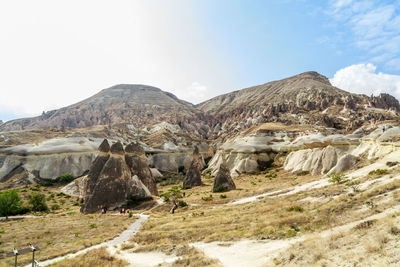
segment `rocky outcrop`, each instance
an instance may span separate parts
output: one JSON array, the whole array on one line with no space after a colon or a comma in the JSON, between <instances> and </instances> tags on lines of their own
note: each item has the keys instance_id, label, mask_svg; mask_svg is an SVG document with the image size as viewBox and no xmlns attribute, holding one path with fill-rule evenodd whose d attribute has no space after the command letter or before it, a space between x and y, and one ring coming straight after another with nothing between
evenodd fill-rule
<instances>
[{"instance_id":1,"label":"rocky outcrop","mask_svg":"<svg viewBox=\"0 0 400 267\"><path fill-rule=\"evenodd\" d=\"M144 185L148 188L152 195L158 195L158 192L156 182L153 177L150 169L147 164L145 152L142 146L138 143L130 143L125 149L125 160L131 172L132 176L136 175Z\"/></svg>"},{"instance_id":2,"label":"rocky outcrop","mask_svg":"<svg viewBox=\"0 0 400 267\"><path fill-rule=\"evenodd\" d=\"M183 187L185 188L189 188L202 185L200 170L201 166L200 155L197 145L194 149L193 155L193 159L190 167L183 181Z\"/></svg>"},{"instance_id":3,"label":"rocky outcrop","mask_svg":"<svg viewBox=\"0 0 400 267\"><path fill-rule=\"evenodd\" d=\"M157 170L159 169L154 168L150 168L150 170L152 174L153 177L156 178L164 176Z\"/></svg>"},{"instance_id":4,"label":"rocky outcrop","mask_svg":"<svg viewBox=\"0 0 400 267\"><path fill-rule=\"evenodd\" d=\"M340 157L335 166L331 169L330 173L332 172L339 173L344 172L351 169L353 167L357 160L357 157L353 155L349 154L347 154Z\"/></svg>"},{"instance_id":5,"label":"rocky outcrop","mask_svg":"<svg viewBox=\"0 0 400 267\"><path fill-rule=\"evenodd\" d=\"M87 180L87 184L85 187L84 202L81 208L81 212L86 213L90 213L95 212L104 207L109 208L113 208L124 204L131 195L139 198L145 198L150 196L148 189L140 182L138 182L138 178L132 178L131 170L126 163L125 158L125 153L122 144L118 142L111 146L109 155L107 155L107 141L105 140L100 147L104 151L100 151L99 157L96 159L89 172ZM105 159L107 159L102 167L100 163L104 162Z\"/></svg>"},{"instance_id":6,"label":"rocky outcrop","mask_svg":"<svg viewBox=\"0 0 400 267\"><path fill-rule=\"evenodd\" d=\"M70 196L76 197L83 200L84 199L85 191L85 184L86 186L88 176L85 176L78 178L73 181L65 186L61 189L61 192Z\"/></svg>"},{"instance_id":7,"label":"rocky outcrop","mask_svg":"<svg viewBox=\"0 0 400 267\"><path fill-rule=\"evenodd\" d=\"M230 172L226 165L226 161L224 159L218 170L213 184L213 192L222 191L228 191L236 189L236 188L235 184L230 175Z\"/></svg>"},{"instance_id":8,"label":"rocky outcrop","mask_svg":"<svg viewBox=\"0 0 400 267\"><path fill-rule=\"evenodd\" d=\"M0 149L0 182L16 168L19 166L23 167L28 173L38 181L43 179L50 180L55 180L63 174L68 173L75 177L80 177L88 171L97 153L96 151L102 139L90 139L82 137L71 137L69 138L56 138L37 143L18 145Z\"/></svg>"},{"instance_id":9,"label":"rocky outcrop","mask_svg":"<svg viewBox=\"0 0 400 267\"><path fill-rule=\"evenodd\" d=\"M309 172L313 175L322 174L326 173L330 170L337 164L338 158L344 154L346 148L341 149L337 147L328 146L323 148L306 149L292 152L287 156L284 169L293 173L305 172Z\"/></svg>"}]
</instances>

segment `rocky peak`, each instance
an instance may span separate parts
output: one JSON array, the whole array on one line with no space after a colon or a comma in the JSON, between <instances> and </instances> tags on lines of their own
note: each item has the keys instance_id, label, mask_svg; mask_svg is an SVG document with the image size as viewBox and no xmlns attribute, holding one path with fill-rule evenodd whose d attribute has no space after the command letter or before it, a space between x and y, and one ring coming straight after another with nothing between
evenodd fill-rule
<instances>
[{"instance_id":1,"label":"rocky peak","mask_svg":"<svg viewBox=\"0 0 400 267\"><path fill-rule=\"evenodd\" d=\"M119 142L114 143L111 147L110 151L112 152L110 153L124 155L124 150L123 145Z\"/></svg>"},{"instance_id":2,"label":"rocky peak","mask_svg":"<svg viewBox=\"0 0 400 267\"><path fill-rule=\"evenodd\" d=\"M303 80L310 79L316 81L318 81L327 85L330 85L331 87L331 84L329 80L326 76L322 75L317 72L313 71L308 71L310 72L305 72L291 77L286 79L299 80Z\"/></svg>"},{"instance_id":3,"label":"rocky peak","mask_svg":"<svg viewBox=\"0 0 400 267\"><path fill-rule=\"evenodd\" d=\"M125 152L128 153L135 153L141 155L145 154L145 152L143 148L140 144L136 142L133 142L129 144L125 147Z\"/></svg>"},{"instance_id":4,"label":"rocky peak","mask_svg":"<svg viewBox=\"0 0 400 267\"><path fill-rule=\"evenodd\" d=\"M107 139L104 139L100 145L98 149L100 152L104 152L106 153L110 151L110 146Z\"/></svg>"}]
</instances>

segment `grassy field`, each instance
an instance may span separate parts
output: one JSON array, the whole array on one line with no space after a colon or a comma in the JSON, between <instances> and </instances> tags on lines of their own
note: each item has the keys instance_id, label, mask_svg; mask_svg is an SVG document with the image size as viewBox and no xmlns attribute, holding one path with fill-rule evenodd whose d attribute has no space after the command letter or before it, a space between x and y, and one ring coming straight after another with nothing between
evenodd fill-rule
<instances>
[{"instance_id":1,"label":"grassy field","mask_svg":"<svg viewBox=\"0 0 400 267\"><path fill-rule=\"evenodd\" d=\"M40 192L44 193L48 199L47 204L56 203L60 205L59 209L51 211L50 213L37 213L37 218L27 218L19 220L0 221L0 236L1 252L7 252L12 251L12 248L25 248L31 243L40 248L37 254L37 260L44 260L76 251L105 241L111 239L116 236L129 226L136 219L132 217L108 214L103 215L99 214L88 215L84 215L79 212L79 205L75 205L76 201L68 196L55 194L57 189L39 188ZM12 258L0 260L0 266L9 266L13 260ZM30 189L20 189L20 195L24 200L31 191ZM31 255L19 256L19 262L24 263L28 262L31 256Z\"/></svg>"},{"instance_id":2,"label":"grassy field","mask_svg":"<svg viewBox=\"0 0 400 267\"><path fill-rule=\"evenodd\" d=\"M62 267L72 267L70 266L79 267L90 267L94 266L115 267L120 267L125 266L129 263L116 257L110 255L106 248L98 248L100 249L95 249L88 252L86 254L80 255L74 258L61 261L51 265L51 266Z\"/></svg>"},{"instance_id":3,"label":"grassy field","mask_svg":"<svg viewBox=\"0 0 400 267\"><path fill-rule=\"evenodd\" d=\"M400 180L393 180L386 184L375 186L363 192L354 191L350 183L332 183L327 187L309 190L292 195L272 197L268 197L251 203L233 206L219 205L231 200L262 192L285 188L302 184L321 177L299 176L292 176L279 169L275 170L278 175L274 179L265 178L265 174L251 175L244 175L234 179L240 189L224 193L210 193L212 178L202 178L206 185L187 190L180 190L186 193L182 199L188 203L198 204L180 208L173 214L169 213L170 204L154 209L152 215L132 241L140 244L142 250L157 250L168 251L178 244L187 244L191 242L232 241L245 238L258 239L283 239L292 237L302 233L310 233L339 225L372 215L394 205L400 201L399 193L397 189L400 188ZM162 191L168 191L169 186L162 189ZM376 178L366 177L365 181ZM221 200L220 195L227 195ZM317 201L309 201L310 197Z\"/></svg>"}]
</instances>

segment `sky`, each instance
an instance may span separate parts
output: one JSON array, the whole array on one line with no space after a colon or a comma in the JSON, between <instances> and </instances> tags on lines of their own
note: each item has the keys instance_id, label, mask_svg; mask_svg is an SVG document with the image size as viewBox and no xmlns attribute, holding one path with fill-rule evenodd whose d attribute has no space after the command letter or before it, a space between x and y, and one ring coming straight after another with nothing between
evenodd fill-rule
<instances>
[{"instance_id":1,"label":"sky","mask_svg":"<svg viewBox=\"0 0 400 267\"><path fill-rule=\"evenodd\" d=\"M6 121L23 117L39 115L43 112L69 105L91 96L101 90L122 83L151 85L173 93L180 98L195 104L224 93L284 78L308 71L316 71L328 77L333 85L351 92L367 94L389 93L400 99L400 0L337 0L317 1L295 0L146 0L116 1L90 0L83 1L71 0L24 0L12 1L0 0L0 120Z\"/></svg>"}]
</instances>

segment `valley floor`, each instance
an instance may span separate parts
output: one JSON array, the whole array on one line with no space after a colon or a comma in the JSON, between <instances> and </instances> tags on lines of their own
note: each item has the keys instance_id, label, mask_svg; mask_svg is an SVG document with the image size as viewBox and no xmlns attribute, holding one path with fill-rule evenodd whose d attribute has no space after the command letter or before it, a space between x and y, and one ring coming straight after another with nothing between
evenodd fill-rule
<instances>
[{"instance_id":1,"label":"valley floor","mask_svg":"<svg viewBox=\"0 0 400 267\"><path fill-rule=\"evenodd\" d=\"M39 245L44 248L37 257L41 260L79 250L77 254L70 253L68 259L59 258L46 262L41 262L43 266L54 264L58 266L94 266L102 264L112 264L112 266L206 266L396 266L400 259L400 171L396 168L382 174L367 174L334 183L325 177L308 175L296 176L286 172L277 166L265 172L251 175L242 175L234 179L238 189L229 192L211 193L213 179L203 177L204 186L183 190L177 185L160 186L160 193L169 196L170 202L159 201L158 205L152 207L140 206L134 213L146 213L146 217L120 219L120 216L83 215L77 214L47 216L42 218L29 218L19 221L2 222L1 226L4 232L1 238L8 248L16 237L8 235L9 229L28 229L29 223L40 222L44 225L37 234L27 233L23 234L32 238L26 241L33 242L32 235L40 242L55 242ZM80 228L79 232L85 240L90 240L89 236L96 237L102 236L101 240L105 240L126 228L128 223L136 229L128 234L123 233L117 241L109 241L93 247L89 246L100 242L95 239L89 244L81 244L70 239L76 231L73 227ZM179 207L173 215L169 211L174 197L188 205ZM70 225L64 236L49 226L51 221L52 226ZM90 228L91 220L96 220L96 228ZM58 241L52 241L57 235L57 240L63 240L61 249ZM94 229L99 229L102 233L90 233ZM88 246L91 250L81 250L82 246ZM71 219L71 223L60 222Z\"/></svg>"}]
</instances>

